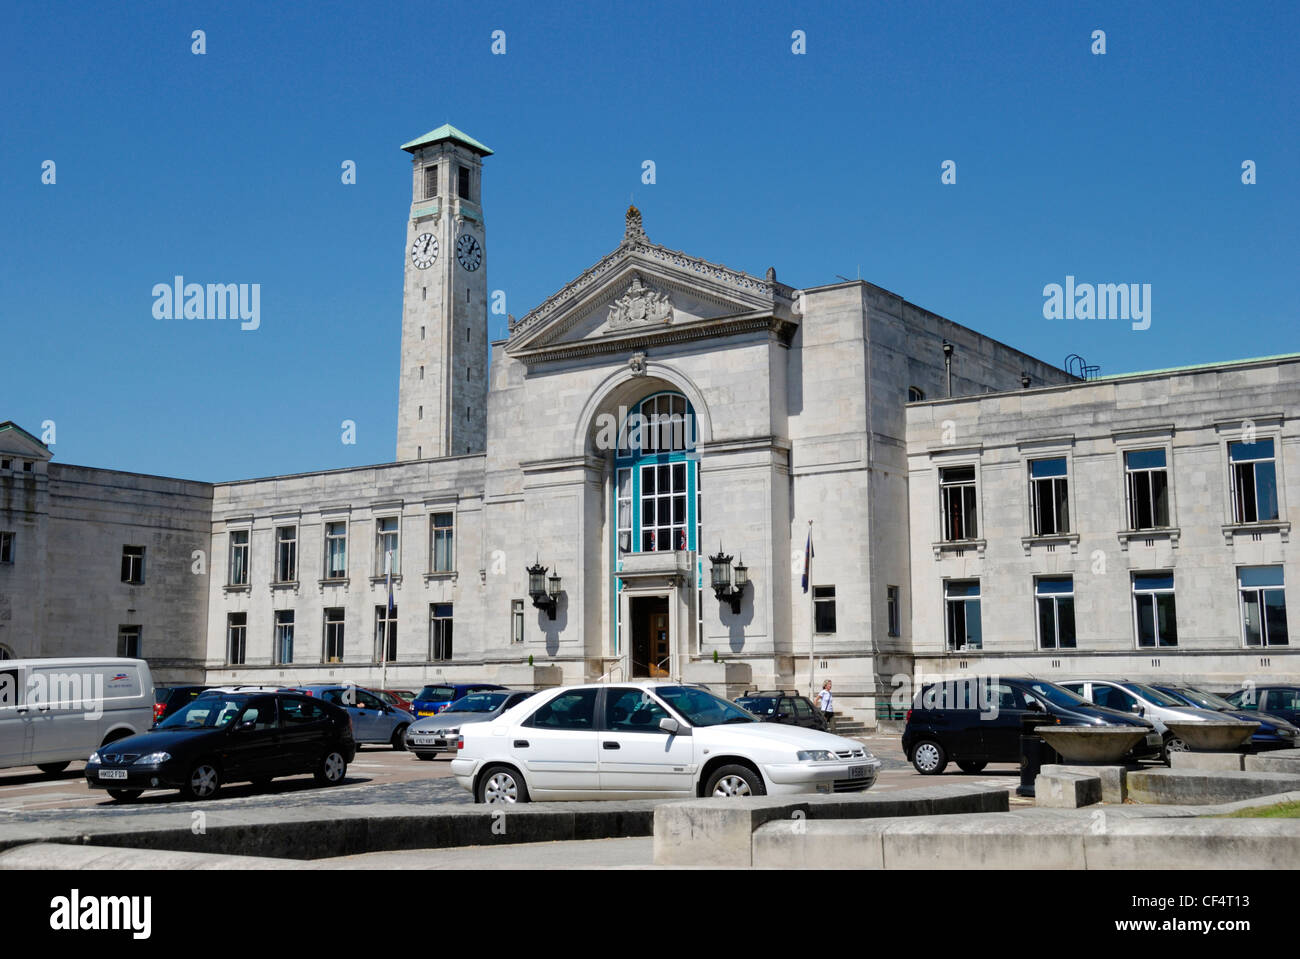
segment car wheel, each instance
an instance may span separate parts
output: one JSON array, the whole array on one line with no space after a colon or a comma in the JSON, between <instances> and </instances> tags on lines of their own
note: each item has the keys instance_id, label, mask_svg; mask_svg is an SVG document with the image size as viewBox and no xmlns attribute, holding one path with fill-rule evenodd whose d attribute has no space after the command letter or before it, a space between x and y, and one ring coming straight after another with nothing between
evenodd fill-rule
<instances>
[{"instance_id":1,"label":"car wheel","mask_svg":"<svg viewBox=\"0 0 1300 959\"><path fill-rule=\"evenodd\" d=\"M975 762L969 761L958 760L956 765L964 772L970 774L975 774L981 772L987 765L986 761Z\"/></svg>"},{"instance_id":2,"label":"car wheel","mask_svg":"<svg viewBox=\"0 0 1300 959\"><path fill-rule=\"evenodd\" d=\"M402 725L395 729L389 743L394 750L404 751L406 748L405 738L408 725Z\"/></svg>"},{"instance_id":3,"label":"car wheel","mask_svg":"<svg viewBox=\"0 0 1300 959\"><path fill-rule=\"evenodd\" d=\"M512 804L529 802L529 798L526 784L521 774L512 768L503 766L494 766L486 770L479 782L476 799L479 803L498 804Z\"/></svg>"},{"instance_id":4,"label":"car wheel","mask_svg":"<svg viewBox=\"0 0 1300 959\"><path fill-rule=\"evenodd\" d=\"M437 753L435 752L417 752L416 755L417 759L425 761L431 761L436 757Z\"/></svg>"},{"instance_id":5,"label":"car wheel","mask_svg":"<svg viewBox=\"0 0 1300 959\"><path fill-rule=\"evenodd\" d=\"M187 799L196 800L204 800L214 798L221 788L221 779L219 771L212 762L205 760L197 763L193 766L181 791Z\"/></svg>"},{"instance_id":6,"label":"car wheel","mask_svg":"<svg viewBox=\"0 0 1300 959\"><path fill-rule=\"evenodd\" d=\"M44 773L48 775L57 775L66 769L70 763L67 760L62 762L46 763L38 764L38 768Z\"/></svg>"},{"instance_id":7,"label":"car wheel","mask_svg":"<svg viewBox=\"0 0 1300 959\"><path fill-rule=\"evenodd\" d=\"M926 740L917 744L913 750L911 760L917 771L923 775L937 775L942 773L946 767L948 762L946 754L942 746L937 742L930 740Z\"/></svg>"},{"instance_id":8,"label":"car wheel","mask_svg":"<svg viewBox=\"0 0 1300 959\"><path fill-rule=\"evenodd\" d=\"M108 789L107 792L110 797L119 802L130 802L140 797L142 790L136 790Z\"/></svg>"},{"instance_id":9,"label":"car wheel","mask_svg":"<svg viewBox=\"0 0 1300 959\"><path fill-rule=\"evenodd\" d=\"M761 796L766 794L765 785L761 776L749 767L737 765L727 765L715 770L709 780L705 790L705 797L719 797L732 798L752 796Z\"/></svg>"},{"instance_id":10,"label":"car wheel","mask_svg":"<svg viewBox=\"0 0 1300 959\"><path fill-rule=\"evenodd\" d=\"M330 749L324 755L314 774L317 782L323 785L337 785L343 781L346 775L347 764L342 753L336 749Z\"/></svg>"},{"instance_id":11,"label":"car wheel","mask_svg":"<svg viewBox=\"0 0 1300 959\"><path fill-rule=\"evenodd\" d=\"M1170 736L1164 740L1164 752L1162 759L1166 764L1170 764L1170 753L1188 751L1189 748L1185 741L1175 736Z\"/></svg>"}]
</instances>

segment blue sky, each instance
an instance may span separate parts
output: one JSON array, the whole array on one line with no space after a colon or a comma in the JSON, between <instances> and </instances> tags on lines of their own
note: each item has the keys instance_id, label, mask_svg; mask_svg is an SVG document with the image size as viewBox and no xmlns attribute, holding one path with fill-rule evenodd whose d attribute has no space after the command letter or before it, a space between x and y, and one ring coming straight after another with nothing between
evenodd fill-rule
<instances>
[{"instance_id":1,"label":"blue sky","mask_svg":"<svg viewBox=\"0 0 1300 959\"><path fill-rule=\"evenodd\" d=\"M773 265L784 282L809 287L856 275L1055 364L1076 351L1109 373L1300 350L1294 290L1298 259L1297 8L1294 3L857 3L445 4L421 3L7 4L0 18L0 414L36 433L53 420L57 461L215 481L389 461L395 449L402 277L411 167L399 144L448 121L492 147L484 174L488 290L505 290L509 311L519 317L619 243L628 197L635 197L651 240L758 274ZM151 289L179 274L192 281L261 284L261 328L248 332L232 321L154 319ZM1152 326L1140 332L1121 320L1044 320L1042 287L1073 274L1079 282L1152 284ZM340 443L342 420L357 422L356 445ZM357 184L341 184L342 161L356 161ZM506 31L506 55L491 54L492 31ZM1091 54L1093 30L1106 31L1106 55ZM956 162L957 184L939 182L944 160ZM792 31L805 30L807 53L792 54ZM1241 184L1244 160L1255 161L1258 183ZM194 29L206 31L206 54L191 53ZM56 183L41 184L43 161L56 161ZM640 182L644 160L656 162L656 184ZM492 317L491 337L504 337L504 317Z\"/></svg>"}]
</instances>

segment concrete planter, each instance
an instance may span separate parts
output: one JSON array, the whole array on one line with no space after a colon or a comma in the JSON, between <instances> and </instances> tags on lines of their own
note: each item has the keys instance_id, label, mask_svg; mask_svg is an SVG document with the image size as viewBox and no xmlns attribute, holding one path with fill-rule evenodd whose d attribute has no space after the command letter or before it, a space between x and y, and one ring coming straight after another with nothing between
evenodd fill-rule
<instances>
[{"instance_id":1,"label":"concrete planter","mask_svg":"<svg viewBox=\"0 0 1300 959\"><path fill-rule=\"evenodd\" d=\"M1168 729L1179 739L1186 743L1190 750L1198 752L1234 752L1246 743L1259 727L1260 723L1236 720L1216 722L1167 722Z\"/></svg>"},{"instance_id":2,"label":"concrete planter","mask_svg":"<svg viewBox=\"0 0 1300 959\"><path fill-rule=\"evenodd\" d=\"M1148 734L1144 727L1114 726L1055 727L1038 727L1034 730L1054 750L1061 756L1064 763L1076 765L1116 765Z\"/></svg>"}]
</instances>

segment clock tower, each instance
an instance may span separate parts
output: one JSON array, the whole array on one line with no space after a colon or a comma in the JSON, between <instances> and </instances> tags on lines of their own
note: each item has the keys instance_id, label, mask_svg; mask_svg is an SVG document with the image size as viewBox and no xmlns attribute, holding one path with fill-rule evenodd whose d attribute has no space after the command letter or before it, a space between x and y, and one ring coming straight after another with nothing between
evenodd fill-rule
<instances>
[{"instance_id":1,"label":"clock tower","mask_svg":"<svg viewBox=\"0 0 1300 959\"><path fill-rule=\"evenodd\" d=\"M402 146L413 157L413 191L407 230L396 459L400 461L483 452L485 448L487 375L487 301L484 222L481 203L482 159L493 151L450 125L446 124Z\"/></svg>"}]
</instances>

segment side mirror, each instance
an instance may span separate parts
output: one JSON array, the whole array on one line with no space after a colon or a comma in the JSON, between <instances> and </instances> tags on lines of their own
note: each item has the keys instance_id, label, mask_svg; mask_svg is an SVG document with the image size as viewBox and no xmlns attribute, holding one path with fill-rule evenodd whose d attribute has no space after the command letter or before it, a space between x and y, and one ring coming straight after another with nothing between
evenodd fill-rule
<instances>
[{"instance_id":1,"label":"side mirror","mask_svg":"<svg viewBox=\"0 0 1300 959\"><path fill-rule=\"evenodd\" d=\"M677 720L670 718L660 719L659 728L671 734L677 734L681 727Z\"/></svg>"},{"instance_id":2,"label":"side mirror","mask_svg":"<svg viewBox=\"0 0 1300 959\"><path fill-rule=\"evenodd\" d=\"M1136 703L1130 708L1132 712L1140 716L1144 715L1145 711L1144 707L1140 704Z\"/></svg>"}]
</instances>

